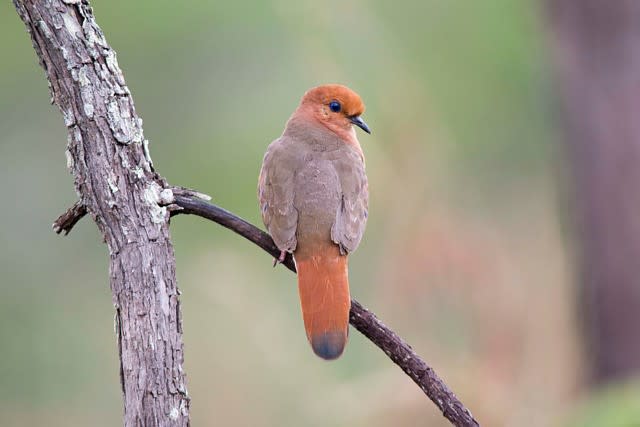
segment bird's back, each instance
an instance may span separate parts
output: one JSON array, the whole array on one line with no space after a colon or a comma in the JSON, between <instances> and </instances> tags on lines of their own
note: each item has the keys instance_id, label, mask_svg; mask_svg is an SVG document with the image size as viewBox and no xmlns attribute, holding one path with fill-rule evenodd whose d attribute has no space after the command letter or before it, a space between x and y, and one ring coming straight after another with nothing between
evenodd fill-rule
<instances>
[{"instance_id":1,"label":"bird's back","mask_svg":"<svg viewBox=\"0 0 640 427\"><path fill-rule=\"evenodd\" d=\"M308 241L322 240L339 244L332 234L344 203L357 206L359 218L345 218L345 222L358 223L357 236L353 236L349 251L354 250L361 237L366 219L368 196L364 164L361 154L337 138L329 139L325 137L321 142L311 134L302 135L286 133L270 144L265 155L259 181L259 194L264 222L277 245L283 250L305 251ZM293 248L290 242L295 239L297 244ZM295 221L295 232L291 229Z\"/></svg>"},{"instance_id":2,"label":"bird's back","mask_svg":"<svg viewBox=\"0 0 640 427\"><path fill-rule=\"evenodd\" d=\"M289 120L282 136L268 146L260 174L258 190L263 221L281 252L292 251L298 274L298 283L302 312L307 336L315 353L325 359L335 359L341 355L347 342L350 304L347 258L348 253L356 249L362 237L367 219L368 192L363 153L355 134L354 124L369 133L368 127L360 117L365 108L358 95L344 86L328 85L310 90L304 95L300 105Z\"/></svg>"}]
</instances>

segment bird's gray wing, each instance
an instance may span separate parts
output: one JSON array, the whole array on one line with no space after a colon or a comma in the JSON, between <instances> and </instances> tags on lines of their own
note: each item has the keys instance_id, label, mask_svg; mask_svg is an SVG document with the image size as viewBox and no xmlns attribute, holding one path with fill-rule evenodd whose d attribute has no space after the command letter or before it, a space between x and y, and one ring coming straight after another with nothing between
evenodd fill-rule
<instances>
[{"instance_id":1,"label":"bird's gray wing","mask_svg":"<svg viewBox=\"0 0 640 427\"><path fill-rule=\"evenodd\" d=\"M341 199L337 211L335 221L331 230L331 239L340 246L341 253L346 254L355 250L358 246L363 236L368 215L368 185L363 158L357 151L349 149L340 157L332 160L341 184Z\"/></svg>"},{"instance_id":2,"label":"bird's gray wing","mask_svg":"<svg viewBox=\"0 0 640 427\"><path fill-rule=\"evenodd\" d=\"M258 197L263 221L269 233L280 250L292 252L297 246L296 233L298 213L294 206L294 158L290 155L291 150L287 150L286 139L280 138L270 144L264 157L258 184Z\"/></svg>"}]
</instances>

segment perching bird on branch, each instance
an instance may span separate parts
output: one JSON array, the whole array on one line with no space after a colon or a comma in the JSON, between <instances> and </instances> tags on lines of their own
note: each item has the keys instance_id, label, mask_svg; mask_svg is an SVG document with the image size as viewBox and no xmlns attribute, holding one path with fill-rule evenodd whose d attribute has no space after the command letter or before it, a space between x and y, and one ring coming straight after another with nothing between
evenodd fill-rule
<instances>
[{"instance_id":1,"label":"perching bird on branch","mask_svg":"<svg viewBox=\"0 0 640 427\"><path fill-rule=\"evenodd\" d=\"M336 359L341 355L347 342L350 305L347 255L356 249L360 242L366 225L368 204L368 187L363 153L355 133L354 124L370 134L368 127L361 117L365 107L359 95L343 85L324 85L309 90L303 97L298 107L288 121L282 136L270 144L265 155L259 178L258 193L263 221L281 252L279 261L283 261L287 253L292 251L298 274L298 286L306 334L315 354L327 360Z\"/></svg>"}]
</instances>

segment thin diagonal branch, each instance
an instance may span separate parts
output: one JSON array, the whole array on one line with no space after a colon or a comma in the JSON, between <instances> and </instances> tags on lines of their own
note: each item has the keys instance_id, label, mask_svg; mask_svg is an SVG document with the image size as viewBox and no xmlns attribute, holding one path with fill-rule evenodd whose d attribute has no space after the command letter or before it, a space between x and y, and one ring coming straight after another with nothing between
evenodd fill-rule
<instances>
[{"instance_id":1,"label":"thin diagonal branch","mask_svg":"<svg viewBox=\"0 0 640 427\"><path fill-rule=\"evenodd\" d=\"M417 384L423 391L438 407L446 418L455 426L479 426L478 422L474 419L471 413L444 382L404 340L380 321L375 314L366 309L354 298L351 302L350 322L355 328L377 346ZM224 209L194 197L186 196L176 196L173 203L183 209L175 210L171 214L193 214L213 221L231 230L252 242L274 257L278 257L280 252L270 236L250 223ZM295 273L296 269L291 254L288 253L283 265Z\"/></svg>"}]
</instances>

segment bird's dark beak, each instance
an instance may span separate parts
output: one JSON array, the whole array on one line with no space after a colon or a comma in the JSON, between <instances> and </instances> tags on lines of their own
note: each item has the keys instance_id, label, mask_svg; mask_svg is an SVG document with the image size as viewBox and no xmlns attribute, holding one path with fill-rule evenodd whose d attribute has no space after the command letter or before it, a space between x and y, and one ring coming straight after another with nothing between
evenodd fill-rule
<instances>
[{"instance_id":1,"label":"bird's dark beak","mask_svg":"<svg viewBox=\"0 0 640 427\"><path fill-rule=\"evenodd\" d=\"M371 135L371 131L368 126L363 120L360 116L351 116L350 119L351 123L359 127L367 133Z\"/></svg>"}]
</instances>

